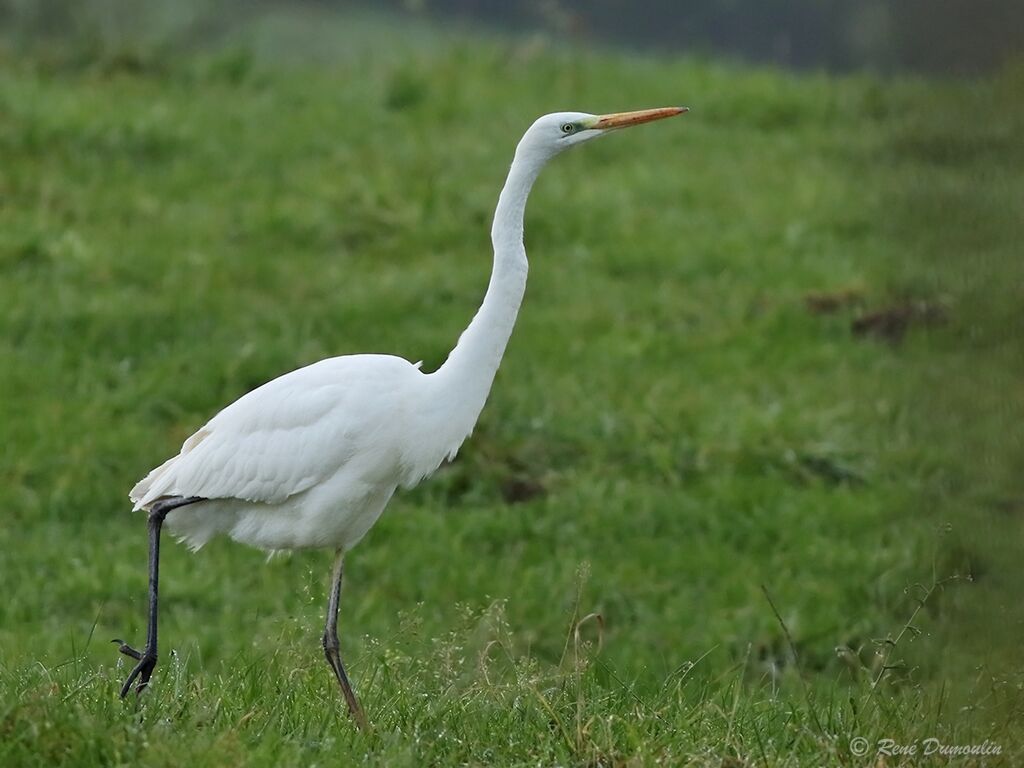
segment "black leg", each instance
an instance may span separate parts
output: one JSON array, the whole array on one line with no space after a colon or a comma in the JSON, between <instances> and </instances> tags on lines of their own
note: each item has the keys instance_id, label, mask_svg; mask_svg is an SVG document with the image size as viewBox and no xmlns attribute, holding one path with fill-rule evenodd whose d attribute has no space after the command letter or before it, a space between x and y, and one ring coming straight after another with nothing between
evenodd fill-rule
<instances>
[{"instance_id":1,"label":"black leg","mask_svg":"<svg viewBox=\"0 0 1024 768\"><path fill-rule=\"evenodd\" d=\"M138 662L122 686L120 693L121 698L125 698L137 679L136 694L141 693L147 686L157 662L158 612L159 560L161 527L167 514L176 508L204 500L197 497L182 498L178 497L156 502L149 511L148 521L149 541L149 607L146 644L142 651L138 651L119 639L112 642L118 643L120 651Z\"/></svg>"},{"instance_id":2,"label":"black leg","mask_svg":"<svg viewBox=\"0 0 1024 768\"><path fill-rule=\"evenodd\" d=\"M334 673L347 703L350 715L361 729L366 729L368 725L364 714L353 691L340 657L337 623L342 582L344 553L340 549L337 554L332 577L332 582L322 643L326 659Z\"/></svg>"}]
</instances>

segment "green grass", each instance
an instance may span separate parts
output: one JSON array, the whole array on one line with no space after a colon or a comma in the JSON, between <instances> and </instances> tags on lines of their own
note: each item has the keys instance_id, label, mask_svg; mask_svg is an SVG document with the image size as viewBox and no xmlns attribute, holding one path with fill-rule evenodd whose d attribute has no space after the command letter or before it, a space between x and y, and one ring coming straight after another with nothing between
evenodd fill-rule
<instances>
[{"instance_id":1,"label":"green grass","mask_svg":"<svg viewBox=\"0 0 1024 768\"><path fill-rule=\"evenodd\" d=\"M411 46L369 46L321 65L270 66L261 56L5 58L0 65L0 575L0 765L625 764L767 765L876 764L850 752L851 738L1000 744L1007 764L1024 754L1021 650L1024 418L1022 326L1023 71L963 84L805 76L492 40L440 39ZM388 351L438 366L475 309L488 279L488 219L515 141L535 115L557 109L615 110L682 102L694 108L686 118L619 135L561 158L540 179L527 216L531 281L519 324L478 429L455 463L413 492L401 494L349 561L341 622L343 652L374 727L367 735L351 728L318 647L330 556L315 552L274 559L222 540L194 555L171 543L163 551L162 663L141 706L116 698L126 670L108 639L144 633L145 525L128 511L127 489L222 405L277 374L334 353ZM854 335L853 318L896 306L914 315L901 339ZM848 292L850 303L829 314L808 311L807 294Z\"/></svg>"}]
</instances>

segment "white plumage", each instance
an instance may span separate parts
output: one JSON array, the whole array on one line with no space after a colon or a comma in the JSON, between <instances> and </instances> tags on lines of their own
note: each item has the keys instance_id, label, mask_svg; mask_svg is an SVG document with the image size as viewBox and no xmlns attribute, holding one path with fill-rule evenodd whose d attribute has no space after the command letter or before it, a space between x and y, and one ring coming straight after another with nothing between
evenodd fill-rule
<instances>
[{"instance_id":1,"label":"white plumage","mask_svg":"<svg viewBox=\"0 0 1024 768\"><path fill-rule=\"evenodd\" d=\"M347 549L356 544L377 519L397 486L411 486L436 469L445 458L454 454L467 434L447 433L432 417L432 378L404 359L383 355L354 355L324 360L274 379L226 407L185 442L180 453L149 473L130 493L136 509L145 509L162 497L201 497L210 501L182 507L167 515L169 530L196 549L221 532L240 542L267 549L330 547Z\"/></svg>"},{"instance_id":2,"label":"white plumage","mask_svg":"<svg viewBox=\"0 0 1024 768\"><path fill-rule=\"evenodd\" d=\"M122 652L139 661L120 691L123 697L137 678L139 692L147 685L156 662L158 572L160 531L164 520L174 534L196 549L218 534L267 550L330 547L338 552L323 641L324 650L354 717L364 722L339 656L336 624L344 552L356 544L376 522L398 486L412 487L455 453L472 430L485 403L516 318L526 285L527 262L523 239L523 217L528 194L543 165L558 152L616 129L678 114L680 107L598 116L576 112L547 115L537 120L521 139L496 209L492 230L494 266L483 304L442 367L430 374L402 358L384 355L355 355L328 359L288 373L250 392L222 410L183 444L180 453L150 472L129 494L135 509L149 511L150 543L150 619L146 647L140 652L119 641Z\"/></svg>"}]
</instances>

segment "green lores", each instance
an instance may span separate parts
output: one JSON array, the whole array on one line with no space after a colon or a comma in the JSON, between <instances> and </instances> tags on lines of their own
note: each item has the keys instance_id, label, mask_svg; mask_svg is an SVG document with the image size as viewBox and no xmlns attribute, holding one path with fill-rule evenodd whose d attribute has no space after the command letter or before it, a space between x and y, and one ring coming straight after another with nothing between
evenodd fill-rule
<instances>
[{"instance_id":1,"label":"green lores","mask_svg":"<svg viewBox=\"0 0 1024 768\"><path fill-rule=\"evenodd\" d=\"M259 66L226 74L220 59L128 67L121 59L0 67L0 144L5 158L0 226L0 422L2 426L0 568L8 588L0 605L0 765L307 765L318 762L383 764L855 764L854 739L1001 745L1006 755L1021 755L1020 600L1022 404L1010 397L1024 374L1018 322L1024 186L1019 72L961 87L749 72L668 60L554 54L465 43L406 53L384 44L364 61L276 74ZM532 281L505 363L477 433L455 465L397 502L351 558L344 604L345 651L375 731L356 734L323 672L318 644L327 557L313 553L275 559L220 541L196 554L164 546L162 651L168 655L141 710L119 703L115 636L141 636L145 611L145 524L127 511L126 489L224 403L282 371L334 353L387 349L436 367L478 304L490 265L486 228L512 145L532 118L562 104L619 104L661 104L681 93L701 108L681 131L629 132L562 159L542 177L527 215ZM916 615L917 582L939 584Z\"/></svg>"}]
</instances>

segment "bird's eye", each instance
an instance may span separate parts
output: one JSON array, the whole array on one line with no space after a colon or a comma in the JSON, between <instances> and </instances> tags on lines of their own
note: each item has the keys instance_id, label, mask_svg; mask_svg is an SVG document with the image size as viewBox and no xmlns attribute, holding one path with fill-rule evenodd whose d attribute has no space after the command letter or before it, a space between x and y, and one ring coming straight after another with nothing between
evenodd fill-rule
<instances>
[{"instance_id":1,"label":"bird's eye","mask_svg":"<svg viewBox=\"0 0 1024 768\"><path fill-rule=\"evenodd\" d=\"M570 134L576 131L576 127L573 123L566 123L561 126L561 130L566 134Z\"/></svg>"}]
</instances>

